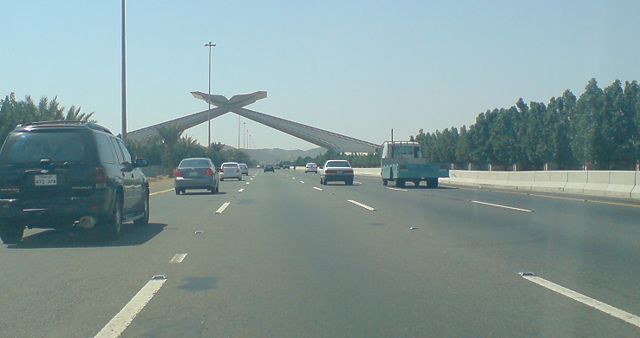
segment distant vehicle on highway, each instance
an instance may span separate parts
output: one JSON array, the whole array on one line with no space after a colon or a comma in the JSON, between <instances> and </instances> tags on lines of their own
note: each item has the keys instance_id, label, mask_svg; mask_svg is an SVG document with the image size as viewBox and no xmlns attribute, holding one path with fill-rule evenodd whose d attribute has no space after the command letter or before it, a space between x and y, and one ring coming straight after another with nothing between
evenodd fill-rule
<instances>
[{"instance_id":1,"label":"distant vehicle on highway","mask_svg":"<svg viewBox=\"0 0 640 338\"><path fill-rule=\"evenodd\" d=\"M274 166L270 164L268 164L264 166L263 172L274 172Z\"/></svg>"},{"instance_id":2,"label":"distant vehicle on highway","mask_svg":"<svg viewBox=\"0 0 640 338\"><path fill-rule=\"evenodd\" d=\"M316 163L307 163L305 166L305 173L311 172L316 173L317 173L318 169L318 167Z\"/></svg>"},{"instance_id":3,"label":"distant vehicle on highway","mask_svg":"<svg viewBox=\"0 0 640 338\"><path fill-rule=\"evenodd\" d=\"M139 168L148 165L144 159L133 160L124 143L107 129L96 124L74 121L48 121L19 126L8 135L0 152L0 237L5 244L15 244L21 241L25 227L62 229L76 226L87 229L95 227L110 239L120 237L123 222L131 221L139 225L147 224L149 219L149 184L147 178Z\"/></svg>"},{"instance_id":4,"label":"distant vehicle on highway","mask_svg":"<svg viewBox=\"0 0 640 338\"><path fill-rule=\"evenodd\" d=\"M215 193L219 192L219 184L220 178L215 166L209 158L187 158L182 160L175 171L174 180L174 186L176 195L183 193L188 189L205 189L212 193Z\"/></svg>"},{"instance_id":5,"label":"distant vehicle on highway","mask_svg":"<svg viewBox=\"0 0 640 338\"><path fill-rule=\"evenodd\" d=\"M382 147L381 164L381 173L383 185L387 186L389 181L395 181L396 187L404 187L406 182L412 182L417 188L421 181L425 180L428 188L438 188L438 177L448 177L448 170L440 170L440 164L430 163L422 156L420 143L416 142L396 141L388 141L383 143Z\"/></svg>"},{"instance_id":6,"label":"distant vehicle on highway","mask_svg":"<svg viewBox=\"0 0 640 338\"><path fill-rule=\"evenodd\" d=\"M320 173L320 183L325 185L329 182L334 181L343 181L347 185L352 185L354 180L354 173L352 168L349 162L345 160L329 160L325 162L325 163Z\"/></svg>"},{"instance_id":7,"label":"distant vehicle on highway","mask_svg":"<svg viewBox=\"0 0 640 338\"><path fill-rule=\"evenodd\" d=\"M239 163L239 166L241 170L242 175L247 175L248 177L249 171L248 167L246 163Z\"/></svg>"},{"instance_id":8,"label":"distant vehicle on highway","mask_svg":"<svg viewBox=\"0 0 640 338\"><path fill-rule=\"evenodd\" d=\"M291 162L287 161L281 161L278 165L279 168L284 169L290 169L291 165Z\"/></svg>"},{"instance_id":9,"label":"distant vehicle on highway","mask_svg":"<svg viewBox=\"0 0 640 338\"><path fill-rule=\"evenodd\" d=\"M226 179L234 178L238 180L242 180L242 174L241 169L238 163L236 162L226 162L221 165L220 169L220 173L221 175L220 180L222 181Z\"/></svg>"}]
</instances>

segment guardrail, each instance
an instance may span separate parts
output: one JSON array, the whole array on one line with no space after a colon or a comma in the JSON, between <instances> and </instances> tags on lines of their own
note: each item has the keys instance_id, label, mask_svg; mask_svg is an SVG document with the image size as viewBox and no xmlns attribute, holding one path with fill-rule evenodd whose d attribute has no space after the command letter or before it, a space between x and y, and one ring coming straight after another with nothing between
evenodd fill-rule
<instances>
[{"instance_id":1,"label":"guardrail","mask_svg":"<svg viewBox=\"0 0 640 338\"><path fill-rule=\"evenodd\" d=\"M634 171L538 171L516 172L499 172L450 170L450 180L451 184L492 187L509 189L567 193L618 198L640 199L640 172Z\"/></svg>"}]
</instances>

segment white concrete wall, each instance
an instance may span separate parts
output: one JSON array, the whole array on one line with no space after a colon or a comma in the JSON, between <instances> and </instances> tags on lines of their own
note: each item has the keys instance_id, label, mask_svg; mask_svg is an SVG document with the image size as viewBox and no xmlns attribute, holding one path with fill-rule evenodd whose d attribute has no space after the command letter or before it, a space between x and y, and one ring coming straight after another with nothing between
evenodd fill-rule
<instances>
[{"instance_id":1,"label":"white concrete wall","mask_svg":"<svg viewBox=\"0 0 640 338\"><path fill-rule=\"evenodd\" d=\"M381 177L381 169L379 168L354 168L354 174L356 177L359 176L380 177Z\"/></svg>"},{"instance_id":2,"label":"white concrete wall","mask_svg":"<svg viewBox=\"0 0 640 338\"><path fill-rule=\"evenodd\" d=\"M518 172L498 172L450 170L450 183L461 185L494 187L518 190L524 190L567 193L620 198L627 198L640 200L640 172L632 171L540 171Z\"/></svg>"}]
</instances>

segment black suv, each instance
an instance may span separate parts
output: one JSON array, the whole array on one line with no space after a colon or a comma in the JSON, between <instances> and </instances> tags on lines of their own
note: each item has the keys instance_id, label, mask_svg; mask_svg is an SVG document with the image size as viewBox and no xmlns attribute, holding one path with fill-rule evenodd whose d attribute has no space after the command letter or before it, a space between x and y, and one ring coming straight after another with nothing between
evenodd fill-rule
<instances>
[{"instance_id":1,"label":"black suv","mask_svg":"<svg viewBox=\"0 0 640 338\"><path fill-rule=\"evenodd\" d=\"M144 159L133 161L124 143L107 129L94 123L59 121L51 121L19 126L8 135L0 151L0 237L5 244L17 244L22 238L25 227L62 229L76 226L89 229L95 227L103 231L110 238L116 238L120 235L123 222L132 221L137 224L146 225L149 219L149 189L148 180L139 168L148 165Z\"/></svg>"}]
</instances>

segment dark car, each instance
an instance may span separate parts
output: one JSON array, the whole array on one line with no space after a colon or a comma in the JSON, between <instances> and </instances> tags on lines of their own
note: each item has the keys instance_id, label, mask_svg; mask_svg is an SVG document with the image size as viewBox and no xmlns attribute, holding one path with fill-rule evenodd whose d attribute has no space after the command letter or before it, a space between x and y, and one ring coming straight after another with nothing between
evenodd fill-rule
<instances>
[{"instance_id":1,"label":"dark car","mask_svg":"<svg viewBox=\"0 0 640 338\"><path fill-rule=\"evenodd\" d=\"M213 193L219 192L219 186L220 178L215 166L209 158L187 158L182 160L175 171L174 180L175 193L178 195L185 192L188 189L205 189Z\"/></svg>"},{"instance_id":2,"label":"dark car","mask_svg":"<svg viewBox=\"0 0 640 338\"><path fill-rule=\"evenodd\" d=\"M17 244L22 238L25 227L58 229L74 227L89 228L95 227L101 230L110 238L117 238L121 233L122 223L129 221L142 225L149 222L149 189L148 180L139 168L148 165L144 159L133 161L124 143L107 129L93 123L59 121L34 123L24 126L19 126L8 135L0 151L0 237L5 244Z\"/></svg>"},{"instance_id":3,"label":"dark car","mask_svg":"<svg viewBox=\"0 0 640 338\"><path fill-rule=\"evenodd\" d=\"M274 166L270 164L268 164L264 166L263 172L274 172Z\"/></svg>"}]
</instances>

